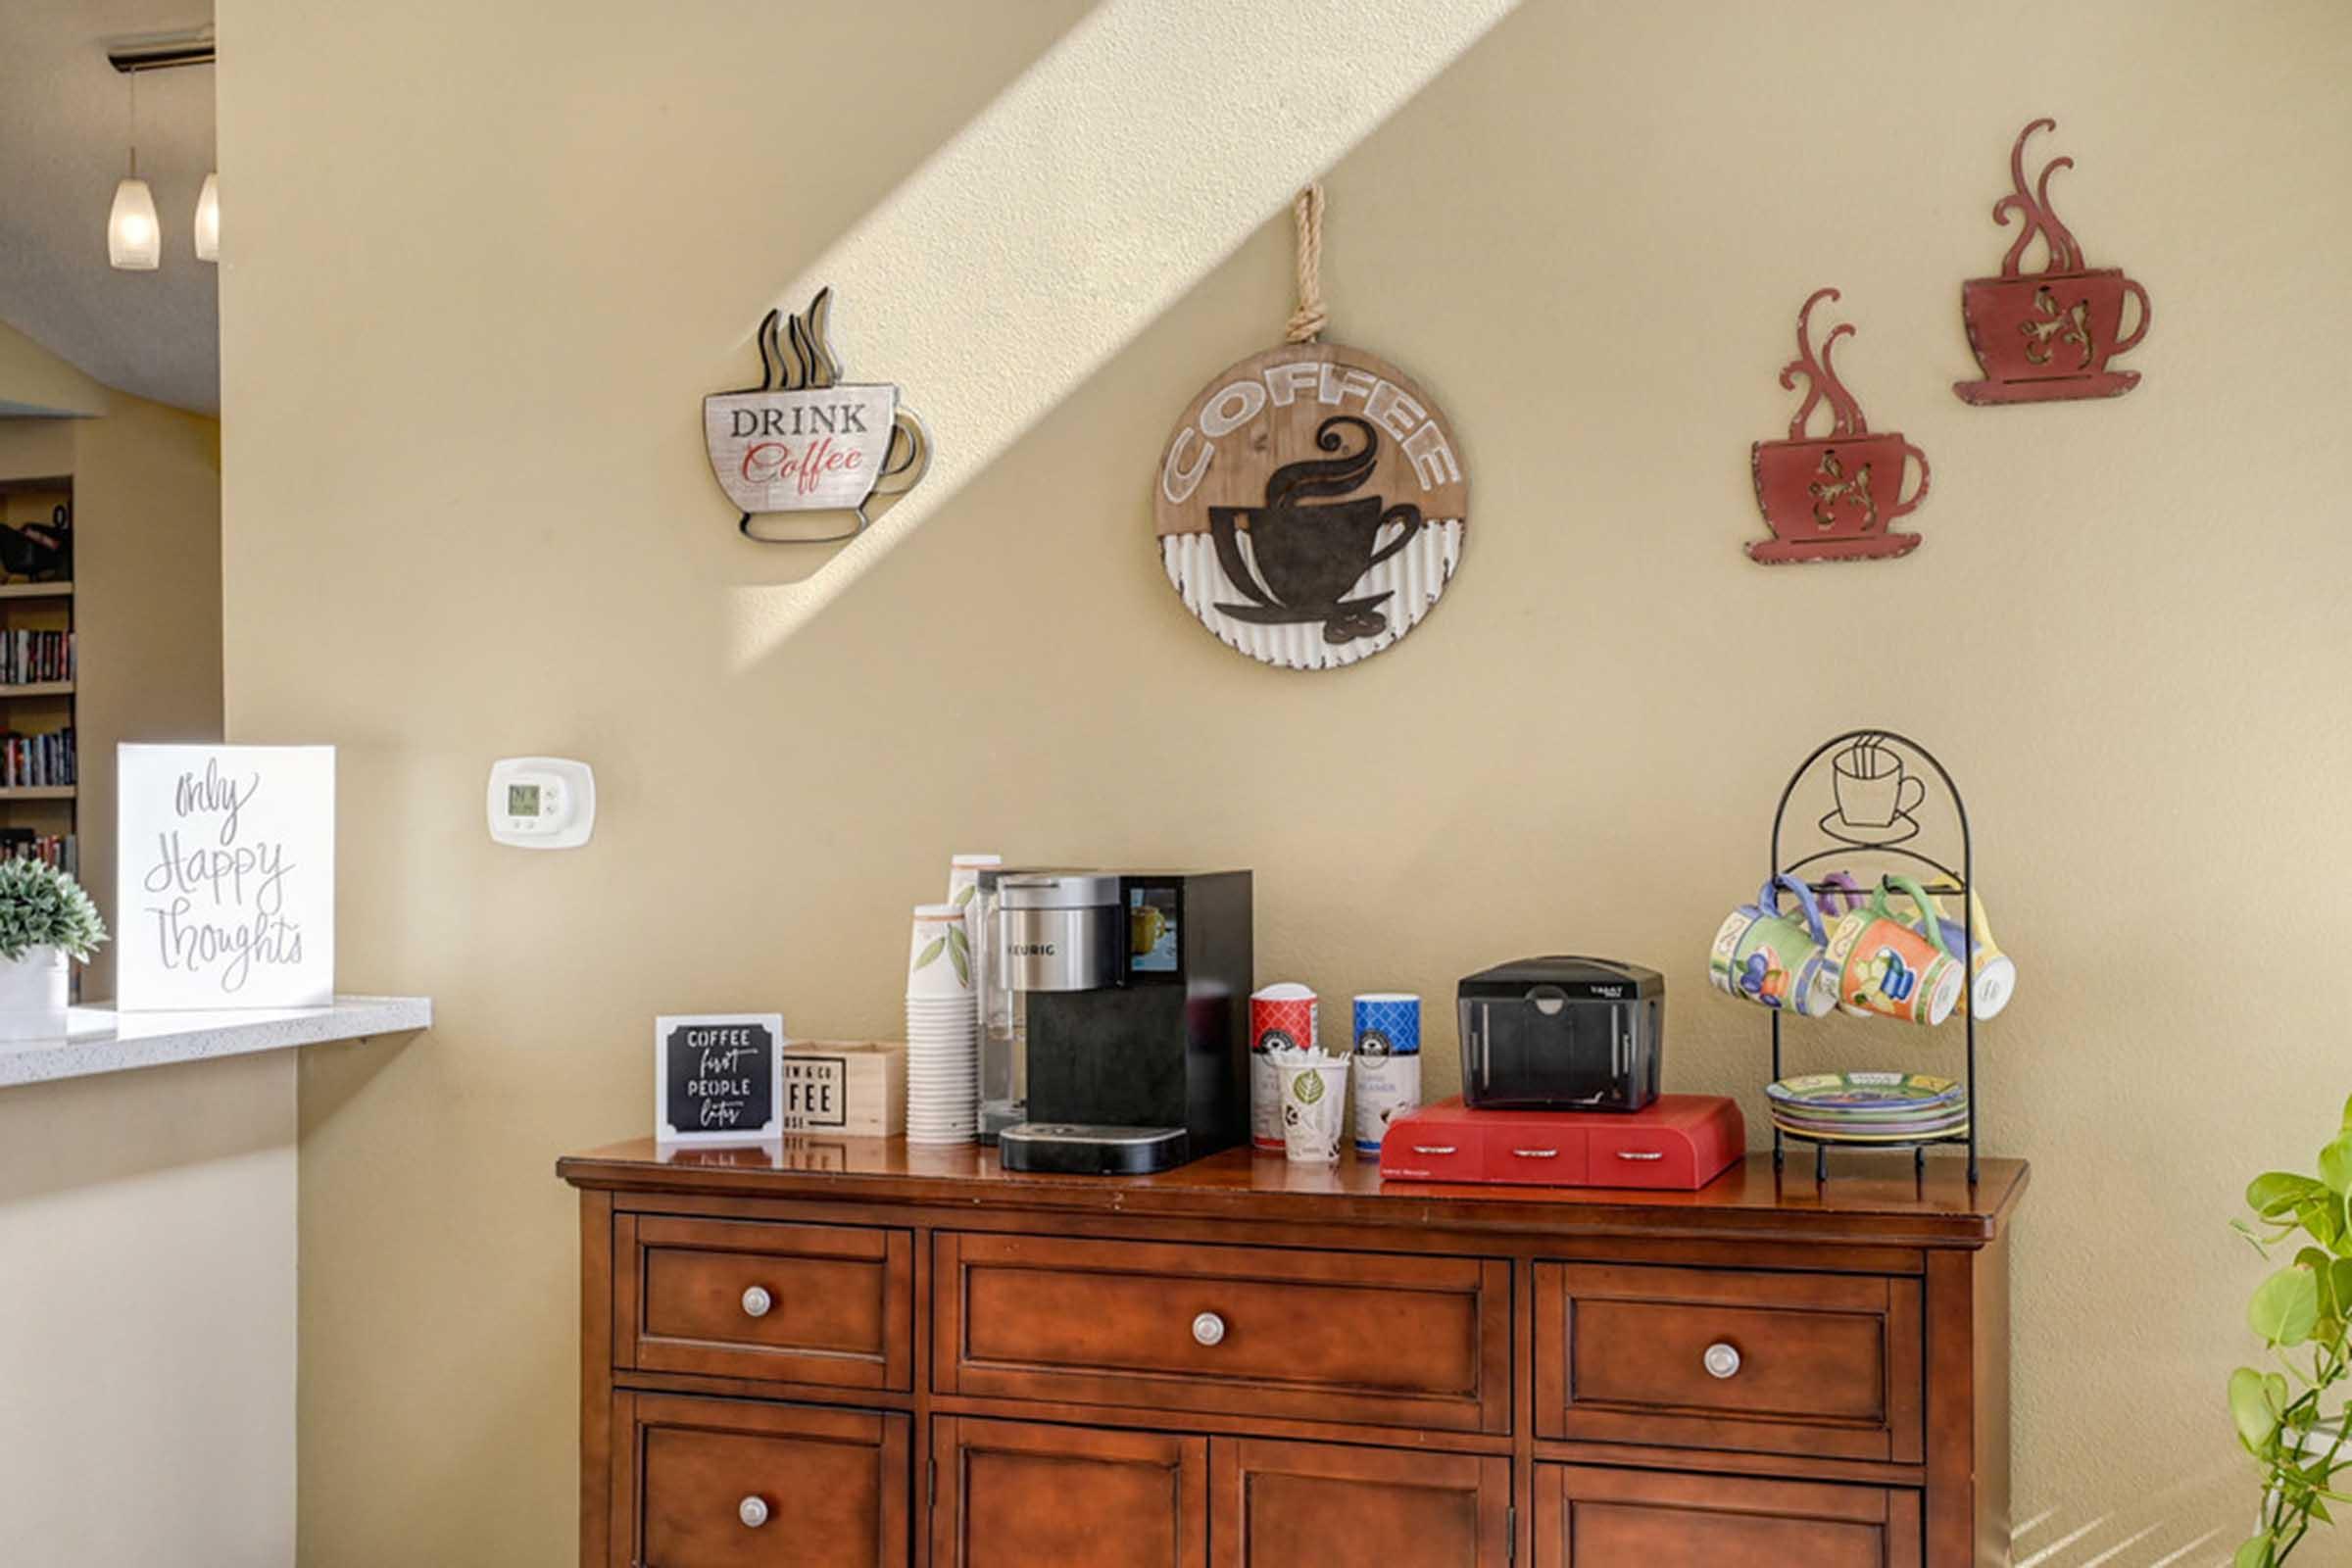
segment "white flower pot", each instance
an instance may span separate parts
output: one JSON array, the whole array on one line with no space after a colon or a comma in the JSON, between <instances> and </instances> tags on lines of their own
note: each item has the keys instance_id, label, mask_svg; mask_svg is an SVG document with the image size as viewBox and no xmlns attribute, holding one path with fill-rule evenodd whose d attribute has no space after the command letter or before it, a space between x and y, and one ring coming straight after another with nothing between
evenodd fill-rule
<instances>
[{"instance_id":1,"label":"white flower pot","mask_svg":"<svg viewBox=\"0 0 2352 1568\"><path fill-rule=\"evenodd\" d=\"M67 1031L69 984L69 961L66 953L52 945L27 948L23 957L13 962L0 958L0 1040L19 1041L63 1037Z\"/></svg>"}]
</instances>

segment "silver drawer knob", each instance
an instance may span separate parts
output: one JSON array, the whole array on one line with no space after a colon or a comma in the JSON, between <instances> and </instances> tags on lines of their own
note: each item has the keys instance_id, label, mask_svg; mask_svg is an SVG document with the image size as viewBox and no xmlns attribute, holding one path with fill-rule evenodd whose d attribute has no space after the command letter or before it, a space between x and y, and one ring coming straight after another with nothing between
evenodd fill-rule
<instances>
[{"instance_id":1,"label":"silver drawer knob","mask_svg":"<svg viewBox=\"0 0 2352 1568\"><path fill-rule=\"evenodd\" d=\"M771 1296L763 1287L752 1286L745 1291L741 1298L742 1309L747 1316L757 1319L764 1316L771 1310L773 1303Z\"/></svg>"},{"instance_id":2,"label":"silver drawer knob","mask_svg":"<svg viewBox=\"0 0 2352 1568\"><path fill-rule=\"evenodd\" d=\"M1706 1371L1716 1379L1731 1379L1741 1369L1742 1361L1740 1351L1730 1344L1719 1342L1708 1347L1703 1354L1702 1361Z\"/></svg>"},{"instance_id":3,"label":"silver drawer knob","mask_svg":"<svg viewBox=\"0 0 2352 1568\"><path fill-rule=\"evenodd\" d=\"M1201 1312L1193 1320L1192 1333L1197 1343L1204 1347L1213 1347L1221 1343L1227 1333L1224 1320L1215 1312Z\"/></svg>"},{"instance_id":4,"label":"silver drawer knob","mask_svg":"<svg viewBox=\"0 0 2352 1568\"><path fill-rule=\"evenodd\" d=\"M769 1506L757 1494L745 1496L739 1504L738 1516L744 1526L754 1530L765 1524L770 1516Z\"/></svg>"}]
</instances>

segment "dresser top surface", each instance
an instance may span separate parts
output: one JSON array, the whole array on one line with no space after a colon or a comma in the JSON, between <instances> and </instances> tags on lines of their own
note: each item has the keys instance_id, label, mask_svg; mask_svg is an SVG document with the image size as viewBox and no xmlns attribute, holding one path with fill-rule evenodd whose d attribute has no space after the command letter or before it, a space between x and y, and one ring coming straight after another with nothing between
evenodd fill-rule
<instances>
[{"instance_id":1,"label":"dresser top surface","mask_svg":"<svg viewBox=\"0 0 2352 1568\"><path fill-rule=\"evenodd\" d=\"M1996 1237L2028 1184L2029 1166L2022 1160L1985 1158L1973 1188L1958 1157L1933 1157L1917 1178L1908 1156L1833 1152L1828 1182L1816 1183L1811 1152L1792 1153L1777 1173L1769 1154L1751 1154L1696 1193L1383 1181L1376 1163L1346 1155L1337 1166L1295 1165L1279 1156L1237 1148L1152 1177L1098 1177L1005 1172L993 1150L976 1146L911 1146L900 1140L794 1136L775 1146L667 1149L645 1137L565 1157L558 1165L564 1179L586 1188L866 1202L1112 1212L1140 1216L1642 1233L1736 1233L1933 1246L1973 1246Z\"/></svg>"}]
</instances>

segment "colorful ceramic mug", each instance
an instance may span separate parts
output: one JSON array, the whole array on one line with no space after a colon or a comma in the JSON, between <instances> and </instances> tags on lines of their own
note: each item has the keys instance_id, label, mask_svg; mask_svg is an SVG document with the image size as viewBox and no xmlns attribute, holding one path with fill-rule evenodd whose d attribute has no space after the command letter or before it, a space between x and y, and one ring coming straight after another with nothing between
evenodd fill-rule
<instances>
[{"instance_id":1,"label":"colorful ceramic mug","mask_svg":"<svg viewBox=\"0 0 2352 1568\"><path fill-rule=\"evenodd\" d=\"M2014 992L2017 971L2013 960L1999 949L1989 929L1980 897L1972 890L1968 896L1969 920L1974 935L1946 916L1939 902L1935 904L1938 927L1948 952L1967 955L1972 979L1959 1009L1982 1020L1995 1017L2008 1004Z\"/></svg>"},{"instance_id":2,"label":"colorful ceramic mug","mask_svg":"<svg viewBox=\"0 0 2352 1568\"><path fill-rule=\"evenodd\" d=\"M1936 920L1934 903L1915 880L1898 875L1884 879L1864 909L1844 914L1830 941L1827 961L1837 976L1837 1004L1849 1011L1874 1013L1930 1026L1941 1024L1956 1006L1964 984L1960 961L1950 953ZM1912 923L1896 917L1888 900L1894 890L1910 898L1918 908Z\"/></svg>"},{"instance_id":3,"label":"colorful ceramic mug","mask_svg":"<svg viewBox=\"0 0 2352 1568\"><path fill-rule=\"evenodd\" d=\"M1835 974L1827 958L1827 934L1818 904L1804 882L1783 874L1763 884L1755 904L1740 906L1720 926L1710 952L1710 978L1718 990L1766 1005L1815 1017L1827 1012L1838 1002ZM1781 891L1792 892L1798 903L1797 914L1781 912Z\"/></svg>"}]
</instances>

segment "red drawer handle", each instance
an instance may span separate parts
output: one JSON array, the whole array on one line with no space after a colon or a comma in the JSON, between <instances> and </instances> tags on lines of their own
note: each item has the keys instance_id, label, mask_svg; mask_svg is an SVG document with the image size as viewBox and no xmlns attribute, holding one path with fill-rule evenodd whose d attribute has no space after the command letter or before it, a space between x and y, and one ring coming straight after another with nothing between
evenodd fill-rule
<instances>
[{"instance_id":1,"label":"red drawer handle","mask_svg":"<svg viewBox=\"0 0 2352 1568\"><path fill-rule=\"evenodd\" d=\"M1557 1157L1559 1151L1555 1149L1514 1149L1512 1152L1515 1156L1523 1158L1537 1158L1545 1159Z\"/></svg>"},{"instance_id":2,"label":"red drawer handle","mask_svg":"<svg viewBox=\"0 0 2352 1568\"><path fill-rule=\"evenodd\" d=\"M1617 1152L1617 1157L1622 1160L1641 1161L1654 1161L1664 1158L1663 1152L1639 1152L1622 1150Z\"/></svg>"},{"instance_id":3,"label":"red drawer handle","mask_svg":"<svg viewBox=\"0 0 2352 1568\"><path fill-rule=\"evenodd\" d=\"M1447 1155L1457 1152L1457 1146L1413 1146L1416 1153L1427 1155Z\"/></svg>"}]
</instances>

